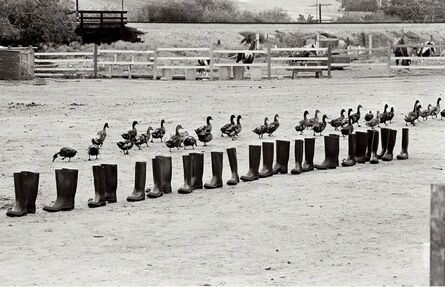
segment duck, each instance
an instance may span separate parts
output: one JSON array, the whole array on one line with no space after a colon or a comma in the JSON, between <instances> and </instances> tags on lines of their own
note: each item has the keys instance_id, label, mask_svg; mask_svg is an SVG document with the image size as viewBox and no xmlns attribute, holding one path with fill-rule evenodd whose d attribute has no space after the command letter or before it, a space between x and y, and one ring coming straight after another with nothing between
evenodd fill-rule
<instances>
[{"instance_id":1,"label":"duck","mask_svg":"<svg viewBox=\"0 0 445 287\"><path fill-rule=\"evenodd\" d=\"M346 135L347 136L353 133L354 129L352 122L352 118L350 115L348 118L348 124L343 126L341 129L341 132L343 136L344 139Z\"/></svg>"},{"instance_id":2,"label":"duck","mask_svg":"<svg viewBox=\"0 0 445 287\"><path fill-rule=\"evenodd\" d=\"M135 140L134 144L140 149L141 149L141 145L146 144L147 147L149 147L148 143L150 139L151 135L151 133L150 133L153 129L150 125L147 129L147 132L145 133L140 134Z\"/></svg>"},{"instance_id":3,"label":"duck","mask_svg":"<svg viewBox=\"0 0 445 287\"><path fill-rule=\"evenodd\" d=\"M110 127L109 126L108 123L105 123L102 130L98 131L96 136L97 137L92 139L93 144L97 145L101 148L102 147L105 140L107 136L107 134L106 129Z\"/></svg>"},{"instance_id":4,"label":"duck","mask_svg":"<svg viewBox=\"0 0 445 287\"><path fill-rule=\"evenodd\" d=\"M313 126L314 135L315 137L316 133L319 133L321 137L321 134L326 127L326 119L328 119L327 115L323 115L322 120L323 121L319 122Z\"/></svg>"},{"instance_id":5,"label":"duck","mask_svg":"<svg viewBox=\"0 0 445 287\"><path fill-rule=\"evenodd\" d=\"M197 146L197 142L195 138L192 136L188 135L183 138L182 142L184 146L184 150L185 150L187 146L191 146L194 149L195 146Z\"/></svg>"},{"instance_id":6,"label":"duck","mask_svg":"<svg viewBox=\"0 0 445 287\"><path fill-rule=\"evenodd\" d=\"M59 152L53 155L53 161L52 159L53 163L57 157L61 157L63 161L66 158L68 158L70 163L71 158L73 158L77 153L78 152L74 149L69 147L62 147L59 151Z\"/></svg>"},{"instance_id":7,"label":"duck","mask_svg":"<svg viewBox=\"0 0 445 287\"><path fill-rule=\"evenodd\" d=\"M264 123L264 124L256 128L252 131L259 136L259 139L263 138L263 136L268 130L268 120L270 120L266 117L265 116Z\"/></svg>"},{"instance_id":8,"label":"duck","mask_svg":"<svg viewBox=\"0 0 445 287\"><path fill-rule=\"evenodd\" d=\"M441 99L440 96L437 100L436 106L432 107L431 114L431 116L437 118L438 115L441 109L440 104Z\"/></svg>"},{"instance_id":9,"label":"duck","mask_svg":"<svg viewBox=\"0 0 445 287\"><path fill-rule=\"evenodd\" d=\"M235 140L235 138L239 135L242 130L242 126L240 121L242 118L241 114L240 116L239 114L237 117L237 123L230 128L231 129L227 131L227 135L233 139L231 140Z\"/></svg>"},{"instance_id":10,"label":"duck","mask_svg":"<svg viewBox=\"0 0 445 287\"><path fill-rule=\"evenodd\" d=\"M204 143L204 146L206 146L206 143L210 142L213 138L212 133L211 135L212 127L210 121L214 119L210 116L208 116L206 120L206 125L204 125L194 130L198 137L198 140Z\"/></svg>"},{"instance_id":11,"label":"duck","mask_svg":"<svg viewBox=\"0 0 445 287\"><path fill-rule=\"evenodd\" d=\"M349 108L348 111L348 116L346 117L345 118L342 122L342 126L348 125L349 121L349 116L350 118L352 111L353 113L353 109L351 108Z\"/></svg>"},{"instance_id":12,"label":"duck","mask_svg":"<svg viewBox=\"0 0 445 287\"><path fill-rule=\"evenodd\" d=\"M164 126L165 120L161 118L160 127L155 129L152 133L152 137L151 141L153 144L153 139L160 139L162 143L162 141L166 131Z\"/></svg>"},{"instance_id":13,"label":"duck","mask_svg":"<svg viewBox=\"0 0 445 287\"><path fill-rule=\"evenodd\" d=\"M339 127L342 126L342 123L345 118L344 113L345 113L345 109L342 109L340 113L340 117L329 121L329 124L335 129L333 130L338 130Z\"/></svg>"},{"instance_id":14,"label":"duck","mask_svg":"<svg viewBox=\"0 0 445 287\"><path fill-rule=\"evenodd\" d=\"M415 125L415 120L417 120L419 118L420 110L422 107L420 104L416 106L416 111L412 112L411 112L406 116L405 117L406 127L410 122L414 127Z\"/></svg>"},{"instance_id":15,"label":"duck","mask_svg":"<svg viewBox=\"0 0 445 287\"><path fill-rule=\"evenodd\" d=\"M412 111L414 114L417 110L417 107L420 103L419 99L418 101L417 99L414 104L414 106Z\"/></svg>"},{"instance_id":16,"label":"duck","mask_svg":"<svg viewBox=\"0 0 445 287\"><path fill-rule=\"evenodd\" d=\"M303 115L303 119L295 126L295 129L298 133L299 131L301 136L306 128L308 123L307 115L310 113L306 110Z\"/></svg>"},{"instance_id":17,"label":"duck","mask_svg":"<svg viewBox=\"0 0 445 287\"><path fill-rule=\"evenodd\" d=\"M228 132L231 128L231 127L235 125L234 121L235 117L236 116L232 114L230 117L230 122L226 124L220 128L221 132L221 137L224 137L224 134L227 134Z\"/></svg>"},{"instance_id":18,"label":"duck","mask_svg":"<svg viewBox=\"0 0 445 287\"><path fill-rule=\"evenodd\" d=\"M381 123L380 113L381 112L377 111L376 116L375 118L367 122L366 123L367 126L372 128L374 130L377 125L379 128L380 121Z\"/></svg>"},{"instance_id":19,"label":"duck","mask_svg":"<svg viewBox=\"0 0 445 287\"><path fill-rule=\"evenodd\" d=\"M432 115L431 114L432 105L430 104L429 104L427 109L425 109L419 112L419 116L422 117L424 121L428 119L428 116Z\"/></svg>"},{"instance_id":20,"label":"duck","mask_svg":"<svg viewBox=\"0 0 445 287\"><path fill-rule=\"evenodd\" d=\"M387 121L391 122L390 123L391 125L392 121L393 117L394 119L394 107L391 107L391 108L387 115Z\"/></svg>"},{"instance_id":21,"label":"duck","mask_svg":"<svg viewBox=\"0 0 445 287\"><path fill-rule=\"evenodd\" d=\"M279 128L279 124L280 125L278 120L279 116L278 114L275 114L274 119L274 121L268 125L267 134L268 132L269 137L273 135L273 133Z\"/></svg>"},{"instance_id":22,"label":"duck","mask_svg":"<svg viewBox=\"0 0 445 287\"><path fill-rule=\"evenodd\" d=\"M169 149L171 153L171 149L176 147L179 151L179 147L181 146L183 138L180 132L181 128L182 129L184 128L180 125L177 125L175 135L172 135L170 139L164 142Z\"/></svg>"},{"instance_id":23,"label":"duck","mask_svg":"<svg viewBox=\"0 0 445 287\"><path fill-rule=\"evenodd\" d=\"M136 125L140 123L137 121L133 121L132 125L132 129L128 131L128 132L121 135L123 139L128 140L136 139L134 138L137 136L137 132Z\"/></svg>"},{"instance_id":24,"label":"duck","mask_svg":"<svg viewBox=\"0 0 445 287\"><path fill-rule=\"evenodd\" d=\"M382 123L386 125L387 126L386 122L388 121L388 112L387 110L389 106L387 105L389 104L385 104L383 113L380 114L380 123Z\"/></svg>"},{"instance_id":25,"label":"duck","mask_svg":"<svg viewBox=\"0 0 445 287\"><path fill-rule=\"evenodd\" d=\"M374 117L374 116L372 112L373 111L369 111L364 117L364 118L366 122L371 121Z\"/></svg>"},{"instance_id":26,"label":"duck","mask_svg":"<svg viewBox=\"0 0 445 287\"><path fill-rule=\"evenodd\" d=\"M117 146L123 151L124 155L128 155L129 153L128 151L133 148L134 144L134 139L130 139L132 140L126 140L118 142L117 141Z\"/></svg>"},{"instance_id":27,"label":"duck","mask_svg":"<svg viewBox=\"0 0 445 287\"><path fill-rule=\"evenodd\" d=\"M309 119L307 124L307 128L311 128L312 127L319 122L318 114L321 112L317 109L315 112L315 114L314 118Z\"/></svg>"},{"instance_id":28,"label":"duck","mask_svg":"<svg viewBox=\"0 0 445 287\"><path fill-rule=\"evenodd\" d=\"M351 115L352 117L352 124L356 123L359 128L360 126L359 121L361 116L360 111L361 107L362 109L363 107L360 103L357 108L357 112Z\"/></svg>"},{"instance_id":29,"label":"duck","mask_svg":"<svg viewBox=\"0 0 445 287\"><path fill-rule=\"evenodd\" d=\"M96 158L97 159L100 152L100 148L99 145L95 144L93 140L92 139L92 144L88 147L87 152L89 156L88 162L89 161L91 160L91 156L95 156Z\"/></svg>"}]
</instances>

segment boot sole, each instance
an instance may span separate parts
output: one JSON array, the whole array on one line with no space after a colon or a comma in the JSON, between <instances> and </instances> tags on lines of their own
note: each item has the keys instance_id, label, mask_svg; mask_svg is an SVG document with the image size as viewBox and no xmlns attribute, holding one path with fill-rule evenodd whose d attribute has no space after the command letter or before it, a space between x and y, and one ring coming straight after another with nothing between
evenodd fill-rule
<instances>
[{"instance_id":1,"label":"boot sole","mask_svg":"<svg viewBox=\"0 0 445 287\"><path fill-rule=\"evenodd\" d=\"M241 180L245 182L249 182L254 181L259 179L259 177L254 177L256 178L241 178Z\"/></svg>"},{"instance_id":2,"label":"boot sole","mask_svg":"<svg viewBox=\"0 0 445 287\"><path fill-rule=\"evenodd\" d=\"M145 200L145 196L142 198L143 197L139 198L128 198L127 196L127 201L130 202L136 202Z\"/></svg>"},{"instance_id":3,"label":"boot sole","mask_svg":"<svg viewBox=\"0 0 445 287\"><path fill-rule=\"evenodd\" d=\"M74 209L74 207L66 207L57 209L45 208L44 206L43 210L49 212L53 212L66 211L70 211Z\"/></svg>"},{"instance_id":4,"label":"boot sole","mask_svg":"<svg viewBox=\"0 0 445 287\"><path fill-rule=\"evenodd\" d=\"M222 188L223 186L223 184L219 184L215 185L204 185L204 188L207 189L211 189Z\"/></svg>"},{"instance_id":5,"label":"boot sole","mask_svg":"<svg viewBox=\"0 0 445 287\"><path fill-rule=\"evenodd\" d=\"M99 207L106 206L106 202L102 202L98 203L89 202L88 205L89 208L95 208Z\"/></svg>"},{"instance_id":6,"label":"boot sole","mask_svg":"<svg viewBox=\"0 0 445 287\"><path fill-rule=\"evenodd\" d=\"M9 217L19 217L26 216L27 214L27 212L21 213L8 213L7 211L6 215Z\"/></svg>"},{"instance_id":7,"label":"boot sole","mask_svg":"<svg viewBox=\"0 0 445 287\"><path fill-rule=\"evenodd\" d=\"M163 193L158 194L160 195L147 194L147 197L150 198L155 199L153 198L158 198L163 196Z\"/></svg>"}]
</instances>

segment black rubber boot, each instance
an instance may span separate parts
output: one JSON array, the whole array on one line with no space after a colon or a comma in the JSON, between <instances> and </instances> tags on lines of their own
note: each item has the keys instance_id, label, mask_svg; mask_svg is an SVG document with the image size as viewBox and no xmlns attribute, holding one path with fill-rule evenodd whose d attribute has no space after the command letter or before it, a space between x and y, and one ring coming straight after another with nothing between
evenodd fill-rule
<instances>
[{"instance_id":1,"label":"black rubber boot","mask_svg":"<svg viewBox=\"0 0 445 287\"><path fill-rule=\"evenodd\" d=\"M101 207L106 205L106 197L105 190L106 192L105 173L105 168L102 166L93 166L93 176L94 180L95 196L94 200L90 200L88 203L88 207L93 208Z\"/></svg>"},{"instance_id":2,"label":"black rubber boot","mask_svg":"<svg viewBox=\"0 0 445 287\"><path fill-rule=\"evenodd\" d=\"M372 148L372 144L373 140L374 130L367 130L367 147L365 157L365 161L369 161L371 157Z\"/></svg>"},{"instance_id":3,"label":"black rubber boot","mask_svg":"<svg viewBox=\"0 0 445 287\"><path fill-rule=\"evenodd\" d=\"M117 202L117 192L118 178L118 174L117 165L111 164L101 164L104 168L105 172L105 195L107 203L113 203Z\"/></svg>"},{"instance_id":4,"label":"black rubber boot","mask_svg":"<svg viewBox=\"0 0 445 287\"><path fill-rule=\"evenodd\" d=\"M347 158L343 160L342 165L343 167L347 167L354 166L356 163L355 157L356 151L356 135L354 134L349 134L348 139L348 156Z\"/></svg>"},{"instance_id":5,"label":"black rubber boot","mask_svg":"<svg viewBox=\"0 0 445 287\"><path fill-rule=\"evenodd\" d=\"M338 142L335 146L337 147L336 150L336 154L335 158L336 158L337 167L340 166L339 161L340 144L340 136L336 134L329 134L329 136L336 138Z\"/></svg>"},{"instance_id":6,"label":"black rubber boot","mask_svg":"<svg viewBox=\"0 0 445 287\"><path fill-rule=\"evenodd\" d=\"M78 174L78 170L70 169L55 170L56 179L56 183L57 197L55 201L52 205L43 207L43 211L53 212L64 211L68 211L74 209L75 205L75 196L77 188Z\"/></svg>"},{"instance_id":7,"label":"black rubber boot","mask_svg":"<svg viewBox=\"0 0 445 287\"><path fill-rule=\"evenodd\" d=\"M324 161L320 164L315 164L314 168L321 170L331 169L335 169L337 165L337 162L335 157L337 153L337 150L338 138L330 136L324 136L325 152L325 157Z\"/></svg>"},{"instance_id":8,"label":"black rubber boot","mask_svg":"<svg viewBox=\"0 0 445 287\"><path fill-rule=\"evenodd\" d=\"M373 135L373 139L372 143L371 150L370 164L378 164L379 162L379 160L377 154L379 143L379 132L374 130Z\"/></svg>"},{"instance_id":9,"label":"black rubber boot","mask_svg":"<svg viewBox=\"0 0 445 287\"><path fill-rule=\"evenodd\" d=\"M153 184L154 184L152 189L148 189L146 190L148 198L157 198L163 196L161 174L161 166L158 157L156 157L152 159L152 166L153 180Z\"/></svg>"},{"instance_id":10,"label":"black rubber boot","mask_svg":"<svg viewBox=\"0 0 445 287\"><path fill-rule=\"evenodd\" d=\"M388 128L381 128L380 132L381 136L381 149L380 153L377 154L377 158L380 159L382 158L386 151L388 141L388 137L390 129Z\"/></svg>"},{"instance_id":11,"label":"black rubber boot","mask_svg":"<svg viewBox=\"0 0 445 287\"><path fill-rule=\"evenodd\" d=\"M140 201L145 200L145 196L146 174L146 169L147 163L145 162L136 162L135 165L135 182L133 192L130 196L127 197L127 201L132 202Z\"/></svg>"},{"instance_id":12,"label":"black rubber boot","mask_svg":"<svg viewBox=\"0 0 445 287\"><path fill-rule=\"evenodd\" d=\"M394 147L396 142L397 130L393 130L391 129L389 133L388 140L387 149L383 157L382 158L383 161L392 161L393 159L393 153Z\"/></svg>"},{"instance_id":13,"label":"black rubber boot","mask_svg":"<svg viewBox=\"0 0 445 287\"><path fill-rule=\"evenodd\" d=\"M305 144L304 149L305 157L305 161L302 166L302 172L314 171L314 165L313 161L314 157L315 141L315 138L305 138L304 141Z\"/></svg>"},{"instance_id":14,"label":"black rubber boot","mask_svg":"<svg viewBox=\"0 0 445 287\"><path fill-rule=\"evenodd\" d=\"M262 144L263 166L260 172L259 173L259 177L262 178L273 176L273 171L274 151L274 143L272 142L263 142Z\"/></svg>"},{"instance_id":15,"label":"black rubber boot","mask_svg":"<svg viewBox=\"0 0 445 287\"><path fill-rule=\"evenodd\" d=\"M204 155L201 153L190 153L191 158L192 170L192 181L191 179L192 190L198 189L202 189L203 187L203 182L202 180L204 168Z\"/></svg>"},{"instance_id":16,"label":"black rubber boot","mask_svg":"<svg viewBox=\"0 0 445 287\"><path fill-rule=\"evenodd\" d=\"M223 165L223 152L211 152L212 170L212 177L210 182L204 184L204 188L206 189L210 189L221 188L223 185L222 177Z\"/></svg>"},{"instance_id":17,"label":"black rubber boot","mask_svg":"<svg viewBox=\"0 0 445 287\"><path fill-rule=\"evenodd\" d=\"M235 148L229 148L228 150L227 148L227 153L231 170L232 175L230 179L227 181L227 185L232 186L233 186L238 184L240 180L238 172L237 156Z\"/></svg>"},{"instance_id":18,"label":"black rubber boot","mask_svg":"<svg viewBox=\"0 0 445 287\"><path fill-rule=\"evenodd\" d=\"M288 172L288 166L290 150L290 141L277 140L276 143L276 162L274 166L273 167L273 173L276 174L287 174Z\"/></svg>"},{"instance_id":19,"label":"black rubber boot","mask_svg":"<svg viewBox=\"0 0 445 287\"><path fill-rule=\"evenodd\" d=\"M23 171L21 172L22 176L22 186L25 191L26 191L27 197L27 214L35 214L36 212L36 200L38 192L39 182L39 173L36 173L27 171Z\"/></svg>"},{"instance_id":20,"label":"black rubber boot","mask_svg":"<svg viewBox=\"0 0 445 287\"><path fill-rule=\"evenodd\" d=\"M366 153L368 138L368 134L365 132L356 131L356 148L355 159L357 163L366 163L365 155Z\"/></svg>"},{"instance_id":21,"label":"black rubber boot","mask_svg":"<svg viewBox=\"0 0 445 287\"><path fill-rule=\"evenodd\" d=\"M258 171L260 163L261 157L261 146L257 145L249 145L249 170L247 174L243 176L241 176L241 180L246 181L250 181L257 180L259 177L259 171Z\"/></svg>"},{"instance_id":22,"label":"black rubber boot","mask_svg":"<svg viewBox=\"0 0 445 287\"><path fill-rule=\"evenodd\" d=\"M408 152L409 138L409 129L407 128L403 128L402 131L402 148L401 152L397 157L398 160L405 160L409 158Z\"/></svg>"},{"instance_id":23,"label":"black rubber boot","mask_svg":"<svg viewBox=\"0 0 445 287\"><path fill-rule=\"evenodd\" d=\"M184 182L184 186L179 189L178 188L178 193L183 194L188 194L192 192L191 181L192 174L191 157L190 155L184 155L182 156L183 160Z\"/></svg>"},{"instance_id":24,"label":"black rubber boot","mask_svg":"<svg viewBox=\"0 0 445 287\"><path fill-rule=\"evenodd\" d=\"M154 157L158 160L159 168L160 166L161 178L161 188L163 193L165 194L172 193L171 181L172 179L172 159L171 157L161 156L158 156Z\"/></svg>"},{"instance_id":25,"label":"black rubber boot","mask_svg":"<svg viewBox=\"0 0 445 287\"><path fill-rule=\"evenodd\" d=\"M26 191L23 187L23 177L22 173L14 173L15 198L16 200L15 204L13 208L7 210L6 215L10 217L18 217L25 216L27 213L27 196Z\"/></svg>"},{"instance_id":26,"label":"black rubber boot","mask_svg":"<svg viewBox=\"0 0 445 287\"><path fill-rule=\"evenodd\" d=\"M304 144L303 140L295 140L295 146L294 150L295 154L295 169L294 167L291 171L291 174L296 175L300 174L302 171L303 150L303 144Z\"/></svg>"}]
</instances>

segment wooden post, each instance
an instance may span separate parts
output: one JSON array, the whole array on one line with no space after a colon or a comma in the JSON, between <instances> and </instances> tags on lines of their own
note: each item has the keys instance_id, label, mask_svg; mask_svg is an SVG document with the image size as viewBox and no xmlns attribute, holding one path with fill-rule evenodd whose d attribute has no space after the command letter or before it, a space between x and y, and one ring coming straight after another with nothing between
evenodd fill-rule
<instances>
[{"instance_id":1,"label":"wooden post","mask_svg":"<svg viewBox=\"0 0 445 287\"><path fill-rule=\"evenodd\" d=\"M445 185L431 185L431 199L430 222L430 286L445 286Z\"/></svg>"},{"instance_id":2,"label":"wooden post","mask_svg":"<svg viewBox=\"0 0 445 287\"><path fill-rule=\"evenodd\" d=\"M372 54L373 42L372 36L372 33L371 32L368 36L368 46L370 50L369 51L369 55L371 58Z\"/></svg>"},{"instance_id":3,"label":"wooden post","mask_svg":"<svg viewBox=\"0 0 445 287\"><path fill-rule=\"evenodd\" d=\"M97 44L94 44L93 57L93 64L94 74L94 78L97 78L98 70L98 48Z\"/></svg>"},{"instance_id":4,"label":"wooden post","mask_svg":"<svg viewBox=\"0 0 445 287\"><path fill-rule=\"evenodd\" d=\"M214 79L214 48L213 43L211 43L210 48L210 62L209 67L210 65L209 77L212 82Z\"/></svg>"},{"instance_id":5,"label":"wooden post","mask_svg":"<svg viewBox=\"0 0 445 287\"><path fill-rule=\"evenodd\" d=\"M331 76L331 67L332 55L331 50L331 46L329 43L328 48L328 58L327 62L328 72L328 78L332 77Z\"/></svg>"},{"instance_id":6,"label":"wooden post","mask_svg":"<svg viewBox=\"0 0 445 287\"><path fill-rule=\"evenodd\" d=\"M393 49L392 43L391 42L388 48L387 55L387 76L389 76L391 71L391 57Z\"/></svg>"},{"instance_id":7,"label":"wooden post","mask_svg":"<svg viewBox=\"0 0 445 287\"><path fill-rule=\"evenodd\" d=\"M154 56L153 73L153 80L156 80L157 79L157 75L158 59L158 51L157 47L155 47L154 52Z\"/></svg>"},{"instance_id":8,"label":"wooden post","mask_svg":"<svg viewBox=\"0 0 445 287\"><path fill-rule=\"evenodd\" d=\"M268 79L271 80L271 67L272 69L271 64L271 49L270 44L267 48L267 67Z\"/></svg>"}]
</instances>

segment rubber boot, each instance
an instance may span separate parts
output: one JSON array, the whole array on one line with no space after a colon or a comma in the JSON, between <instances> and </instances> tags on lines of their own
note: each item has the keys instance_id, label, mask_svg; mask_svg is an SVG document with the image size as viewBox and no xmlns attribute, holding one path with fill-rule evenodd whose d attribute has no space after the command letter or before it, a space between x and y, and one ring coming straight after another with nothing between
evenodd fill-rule
<instances>
[{"instance_id":1,"label":"rubber boot","mask_svg":"<svg viewBox=\"0 0 445 287\"><path fill-rule=\"evenodd\" d=\"M93 166L94 187L95 189L95 199L88 202L88 207L93 208L101 207L106 205L106 197L105 192L106 188L105 177L105 168L102 166Z\"/></svg>"},{"instance_id":2,"label":"rubber boot","mask_svg":"<svg viewBox=\"0 0 445 287\"><path fill-rule=\"evenodd\" d=\"M145 200L145 196L146 174L146 169L147 163L145 162L136 162L135 165L135 179L134 188L132 194L129 196L127 196L127 201L131 202L135 202Z\"/></svg>"},{"instance_id":3,"label":"rubber boot","mask_svg":"<svg viewBox=\"0 0 445 287\"><path fill-rule=\"evenodd\" d=\"M300 174L302 172L302 168L303 150L303 140L295 140L295 146L294 150L295 156L295 169L294 167L291 171L291 174L296 175Z\"/></svg>"},{"instance_id":4,"label":"rubber boot","mask_svg":"<svg viewBox=\"0 0 445 287\"><path fill-rule=\"evenodd\" d=\"M340 144L340 136L336 134L329 134L329 136L336 138L338 142L335 146L337 147L336 150L336 157L335 155L337 167L340 166L339 161Z\"/></svg>"},{"instance_id":5,"label":"rubber boot","mask_svg":"<svg viewBox=\"0 0 445 287\"><path fill-rule=\"evenodd\" d=\"M56 179L56 183L57 197L53 204L49 206L44 206L42 210L50 212L67 211L74 209L75 203L75 196L77 188L78 174L78 170L68 169L60 169L55 171Z\"/></svg>"},{"instance_id":6,"label":"rubber boot","mask_svg":"<svg viewBox=\"0 0 445 287\"><path fill-rule=\"evenodd\" d=\"M409 129L407 128L403 128L402 131L402 148L401 152L397 157L398 160L405 160L409 158L408 152L409 138Z\"/></svg>"},{"instance_id":7,"label":"rubber boot","mask_svg":"<svg viewBox=\"0 0 445 287\"><path fill-rule=\"evenodd\" d=\"M367 146L368 138L368 134L365 132L356 131L356 148L355 159L357 163L365 163L366 161L365 157Z\"/></svg>"},{"instance_id":8,"label":"rubber boot","mask_svg":"<svg viewBox=\"0 0 445 287\"><path fill-rule=\"evenodd\" d=\"M27 204L26 208L27 210L27 214L35 214L36 212L36 200L38 192L39 182L39 173L36 173L27 171L23 171L21 172L22 176L22 184L23 188L26 192L27 196Z\"/></svg>"},{"instance_id":9,"label":"rubber boot","mask_svg":"<svg viewBox=\"0 0 445 287\"><path fill-rule=\"evenodd\" d=\"M227 185L232 186L236 185L238 184L240 180L238 172L237 156L235 148L229 148L228 150L227 148L227 153L231 170L232 176L230 177L232 178L227 181Z\"/></svg>"},{"instance_id":10,"label":"rubber boot","mask_svg":"<svg viewBox=\"0 0 445 287\"><path fill-rule=\"evenodd\" d=\"M156 156L152 161L153 185L154 184L152 189L147 189L147 196L150 198L157 198L162 196L163 194L162 188L161 173L161 168L160 161Z\"/></svg>"},{"instance_id":11,"label":"rubber boot","mask_svg":"<svg viewBox=\"0 0 445 287\"><path fill-rule=\"evenodd\" d=\"M315 138L305 138L304 141L305 145L304 147L305 157L305 161L302 166L302 172L306 172L313 171L314 169L314 165L313 161L314 157L315 141Z\"/></svg>"},{"instance_id":12,"label":"rubber boot","mask_svg":"<svg viewBox=\"0 0 445 287\"><path fill-rule=\"evenodd\" d=\"M204 155L201 153L190 153L191 157L192 171L192 181L191 179L192 190L198 189L202 189L203 188L203 184L202 180L204 167Z\"/></svg>"},{"instance_id":13,"label":"rubber boot","mask_svg":"<svg viewBox=\"0 0 445 287\"><path fill-rule=\"evenodd\" d=\"M354 134L349 134L348 139L348 157L342 161L342 165L343 167L347 167L354 166L356 163L355 157L356 151L356 135Z\"/></svg>"},{"instance_id":14,"label":"rubber boot","mask_svg":"<svg viewBox=\"0 0 445 287\"><path fill-rule=\"evenodd\" d=\"M367 141L367 147L365 157L365 161L370 161L372 149L372 144L373 140L374 130L367 130L367 136L368 134Z\"/></svg>"},{"instance_id":15,"label":"rubber boot","mask_svg":"<svg viewBox=\"0 0 445 287\"><path fill-rule=\"evenodd\" d=\"M205 189L210 189L221 188L223 185L222 177L223 165L223 153L221 152L211 152L212 170L212 178L210 182L203 185Z\"/></svg>"},{"instance_id":16,"label":"rubber boot","mask_svg":"<svg viewBox=\"0 0 445 287\"><path fill-rule=\"evenodd\" d=\"M118 174L117 165L107 164L101 164L104 168L105 172L105 195L107 203L113 203L117 202L117 192L118 178Z\"/></svg>"},{"instance_id":17,"label":"rubber boot","mask_svg":"<svg viewBox=\"0 0 445 287\"><path fill-rule=\"evenodd\" d=\"M290 141L277 140L276 143L276 162L273 168L273 173L276 174L280 173L281 174L287 174L288 172L288 167L290 148Z\"/></svg>"},{"instance_id":18,"label":"rubber boot","mask_svg":"<svg viewBox=\"0 0 445 287\"><path fill-rule=\"evenodd\" d=\"M371 150L370 164L378 164L379 162L379 160L377 154L379 143L379 133L378 131L374 131L373 134L373 139L372 143Z\"/></svg>"},{"instance_id":19,"label":"rubber boot","mask_svg":"<svg viewBox=\"0 0 445 287\"><path fill-rule=\"evenodd\" d=\"M335 157L337 153L337 150L338 138L330 136L324 136L325 152L325 157L324 161L320 164L316 164L314 167L317 169L322 170L331 169L335 169L337 165L337 162Z\"/></svg>"},{"instance_id":20,"label":"rubber boot","mask_svg":"<svg viewBox=\"0 0 445 287\"><path fill-rule=\"evenodd\" d=\"M392 161L393 159L393 153L394 147L396 142L397 130L393 130L391 129L389 133L388 140L387 149L383 157L382 158L383 161Z\"/></svg>"},{"instance_id":21,"label":"rubber boot","mask_svg":"<svg viewBox=\"0 0 445 287\"><path fill-rule=\"evenodd\" d=\"M15 204L13 208L7 210L6 215L10 217L18 217L25 216L27 213L27 196L26 191L23 187L23 177L22 173L14 173L15 198L16 200Z\"/></svg>"},{"instance_id":22,"label":"rubber boot","mask_svg":"<svg viewBox=\"0 0 445 287\"><path fill-rule=\"evenodd\" d=\"M189 155L184 155L182 156L183 160L184 180L184 186L178 189L178 193L183 194L188 194L192 192L191 181L191 174L192 170L191 163L191 156Z\"/></svg>"},{"instance_id":23,"label":"rubber boot","mask_svg":"<svg viewBox=\"0 0 445 287\"><path fill-rule=\"evenodd\" d=\"M388 137L390 129L388 128L381 128L380 132L381 136L381 149L380 153L377 154L377 158L380 159L382 158L386 151L388 139Z\"/></svg>"},{"instance_id":24,"label":"rubber boot","mask_svg":"<svg viewBox=\"0 0 445 287\"><path fill-rule=\"evenodd\" d=\"M263 166L260 172L259 173L259 177L262 178L273 176L273 171L274 151L274 143L272 142L263 142L262 144Z\"/></svg>"},{"instance_id":25,"label":"rubber boot","mask_svg":"<svg viewBox=\"0 0 445 287\"><path fill-rule=\"evenodd\" d=\"M242 176L241 175L241 180L245 181L245 182L257 180L259 177L259 171L258 171L260 163L261 157L261 146L257 145L249 145L249 170L246 175Z\"/></svg>"},{"instance_id":26,"label":"rubber boot","mask_svg":"<svg viewBox=\"0 0 445 287\"><path fill-rule=\"evenodd\" d=\"M168 156L169 157L163 156L158 156L154 157L158 160L158 165L159 163L161 177L160 181L161 185L161 189L164 194L172 193L171 181L172 179L172 158Z\"/></svg>"}]
</instances>

